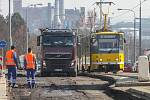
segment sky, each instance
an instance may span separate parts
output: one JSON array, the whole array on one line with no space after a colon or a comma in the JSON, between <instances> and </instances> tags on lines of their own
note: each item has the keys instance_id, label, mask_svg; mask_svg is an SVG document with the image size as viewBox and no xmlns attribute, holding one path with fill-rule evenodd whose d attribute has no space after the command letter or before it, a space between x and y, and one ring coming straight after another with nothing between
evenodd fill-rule
<instances>
[{"instance_id":1,"label":"sky","mask_svg":"<svg viewBox=\"0 0 150 100\"><path fill-rule=\"evenodd\" d=\"M112 5L110 11L110 16L113 24L114 23L120 21L133 21L133 13L131 12L124 11L120 11L116 10L119 8L126 9L132 9L135 13L137 18L138 16L139 18L139 6L134 9L132 8L139 4L139 2L140 0L102 0L105 1L110 1L115 3L115 5ZM99 12L98 10L98 6L94 5L93 4L98 1L101 1L99 0L64 0L65 2L65 8L77 8L82 7L80 6L86 7L86 11L91 10L95 9L93 8L95 7L97 12ZM149 17L150 17L150 11L149 13L150 9L150 0L146 0L142 5L142 17L146 18ZM31 4L42 3L46 5L49 2L54 4L54 1L56 0L23 0L23 6L25 6ZM1 4L0 6L2 9L1 13L6 16L8 13L8 0L0 0ZM104 7L106 8L105 5ZM142 1L144 0L141 0Z\"/></svg>"}]
</instances>

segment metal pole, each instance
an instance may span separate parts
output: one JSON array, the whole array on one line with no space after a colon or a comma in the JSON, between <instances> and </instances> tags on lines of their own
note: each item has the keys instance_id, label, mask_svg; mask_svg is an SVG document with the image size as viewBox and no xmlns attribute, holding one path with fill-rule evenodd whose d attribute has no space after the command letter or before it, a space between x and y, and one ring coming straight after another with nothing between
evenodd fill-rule
<instances>
[{"instance_id":1,"label":"metal pole","mask_svg":"<svg viewBox=\"0 0 150 100\"><path fill-rule=\"evenodd\" d=\"M102 27L102 3L100 3L100 31ZM102 2L102 0L99 1Z\"/></svg>"},{"instance_id":2,"label":"metal pole","mask_svg":"<svg viewBox=\"0 0 150 100\"><path fill-rule=\"evenodd\" d=\"M27 48L26 47L27 51L25 52L28 52L28 7L30 6L27 6L26 11L26 36L27 34L26 38Z\"/></svg>"},{"instance_id":3,"label":"metal pole","mask_svg":"<svg viewBox=\"0 0 150 100\"><path fill-rule=\"evenodd\" d=\"M90 48L90 68L92 67L92 37L91 36L92 32L90 32L90 46L89 44ZM89 70L90 73L90 69Z\"/></svg>"},{"instance_id":4,"label":"metal pole","mask_svg":"<svg viewBox=\"0 0 150 100\"><path fill-rule=\"evenodd\" d=\"M9 33L10 37L9 35L10 41L10 48L12 45L12 40L11 27L11 1L9 0Z\"/></svg>"},{"instance_id":5,"label":"metal pole","mask_svg":"<svg viewBox=\"0 0 150 100\"><path fill-rule=\"evenodd\" d=\"M109 4L109 5L113 3L114 4L113 2L101 2L104 0L100 0L100 2L96 2L97 5L99 5L100 11L100 31L102 27L102 13L103 15L102 8L102 4ZM108 11L108 13L109 13L109 12Z\"/></svg>"},{"instance_id":6,"label":"metal pole","mask_svg":"<svg viewBox=\"0 0 150 100\"><path fill-rule=\"evenodd\" d=\"M142 53L141 52L141 0L140 0L140 4L139 13L140 22L139 20L139 55L140 57Z\"/></svg>"},{"instance_id":7,"label":"metal pole","mask_svg":"<svg viewBox=\"0 0 150 100\"><path fill-rule=\"evenodd\" d=\"M86 47L87 47L86 44L87 40L86 42L86 36L85 39L85 60L84 58L85 62L84 65L85 63L85 69L86 67L86 57L87 59L86 52L87 54Z\"/></svg>"},{"instance_id":8,"label":"metal pole","mask_svg":"<svg viewBox=\"0 0 150 100\"><path fill-rule=\"evenodd\" d=\"M134 52L133 50L134 54L133 52L134 58L133 60L135 63L136 59L136 28L135 30L136 26L136 21L135 12L133 10L129 9L117 9L120 10L127 10L133 12L134 16L134 26L133 24L134 30Z\"/></svg>"},{"instance_id":9,"label":"metal pole","mask_svg":"<svg viewBox=\"0 0 150 100\"><path fill-rule=\"evenodd\" d=\"M28 8L31 6L37 6L37 5L41 6L44 5L40 3L38 4L31 4L26 7L26 32L27 38L26 36L27 47L27 51L28 53L29 43L29 36L28 23Z\"/></svg>"},{"instance_id":10,"label":"metal pole","mask_svg":"<svg viewBox=\"0 0 150 100\"><path fill-rule=\"evenodd\" d=\"M82 42L81 53L82 66L81 69L82 67L82 72L84 72L83 59L83 37L81 41Z\"/></svg>"},{"instance_id":11,"label":"metal pole","mask_svg":"<svg viewBox=\"0 0 150 100\"><path fill-rule=\"evenodd\" d=\"M135 13L134 14L134 64L136 61L136 28L135 30L136 26L136 22Z\"/></svg>"}]
</instances>

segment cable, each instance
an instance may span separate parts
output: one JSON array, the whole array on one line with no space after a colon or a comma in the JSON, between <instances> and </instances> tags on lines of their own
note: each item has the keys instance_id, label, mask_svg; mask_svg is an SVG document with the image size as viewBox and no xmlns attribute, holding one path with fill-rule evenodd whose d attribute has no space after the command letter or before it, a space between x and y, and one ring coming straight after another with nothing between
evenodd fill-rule
<instances>
[{"instance_id":1,"label":"cable","mask_svg":"<svg viewBox=\"0 0 150 100\"><path fill-rule=\"evenodd\" d=\"M73 0L74 4L74 8L77 8L77 4L76 0Z\"/></svg>"},{"instance_id":2,"label":"cable","mask_svg":"<svg viewBox=\"0 0 150 100\"><path fill-rule=\"evenodd\" d=\"M130 12L131 11L127 11L124 13L120 14L113 17L112 18L113 20L117 18L126 14ZM139 4L137 5L130 10L133 10L139 6L141 4ZM142 4L146 1L148 0L145 0L140 3Z\"/></svg>"},{"instance_id":3,"label":"cable","mask_svg":"<svg viewBox=\"0 0 150 100\"><path fill-rule=\"evenodd\" d=\"M94 5L96 4L94 3L88 7L87 11ZM92 0L92 1L93 1L94 0Z\"/></svg>"}]
</instances>

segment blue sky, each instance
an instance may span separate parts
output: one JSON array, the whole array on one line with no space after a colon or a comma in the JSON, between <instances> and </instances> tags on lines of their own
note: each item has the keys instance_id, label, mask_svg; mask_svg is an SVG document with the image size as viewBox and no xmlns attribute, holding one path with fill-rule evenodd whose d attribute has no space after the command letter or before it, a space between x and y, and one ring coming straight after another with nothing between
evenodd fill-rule
<instances>
[{"instance_id":1,"label":"blue sky","mask_svg":"<svg viewBox=\"0 0 150 100\"><path fill-rule=\"evenodd\" d=\"M105 1L111 1L115 3L115 5L111 7L111 13L114 13L110 15L112 18L112 22L121 21L123 20L128 21L133 19L133 15L132 12L130 12L125 14L124 15L125 11L118 11L115 9L120 8L124 8L131 9L138 4L140 0L104 0ZM94 2L99 1L101 0L64 0L65 2L65 8L73 8L77 7L78 8L82 6L86 7L87 10L94 9L92 8L97 6L91 6ZM150 12L149 14L150 8L150 0L146 0L145 3L141 4L143 5L142 8L142 17L150 17ZM49 2L54 3L55 0L23 0L23 5L26 6L27 4L31 4L35 3L33 4L40 3L47 4ZM5 15L9 14L8 13L8 0L1 0L1 4L0 6L2 7L2 11L1 13ZM136 14L136 17L140 16L139 15L139 7L138 7L132 10L134 10ZM98 6L97 8L97 13L98 11ZM144 0L141 0L142 1Z\"/></svg>"}]
</instances>

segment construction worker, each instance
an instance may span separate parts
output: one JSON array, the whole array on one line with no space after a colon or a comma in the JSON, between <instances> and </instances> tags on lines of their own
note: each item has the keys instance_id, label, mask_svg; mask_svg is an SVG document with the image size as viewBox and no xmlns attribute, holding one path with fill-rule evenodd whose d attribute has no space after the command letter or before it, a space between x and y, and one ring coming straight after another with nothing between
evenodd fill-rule
<instances>
[{"instance_id":1,"label":"construction worker","mask_svg":"<svg viewBox=\"0 0 150 100\"><path fill-rule=\"evenodd\" d=\"M36 58L34 54L32 52L31 48L28 48L28 53L25 55L24 60L24 66L27 73L27 81L29 88L34 88L35 86L35 79L36 65ZM31 82L30 80L30 75L32 78Z\"/></svg>"},{"instance_id":2,"label":"construction worker","mask_svg":"<svg viewBox=\"0 0 150 100\"><path fill-rule=\"evenodd\" d=\"M15 46L11 46L11 50L8 50L6 53L6 57L5 55L6 61L5 63L8 70L8 82L9 86L16 87L17 87L16 82L16 72L18 67L17 56L16 52L15 51Z\"/></svg>"}]
</instances>

